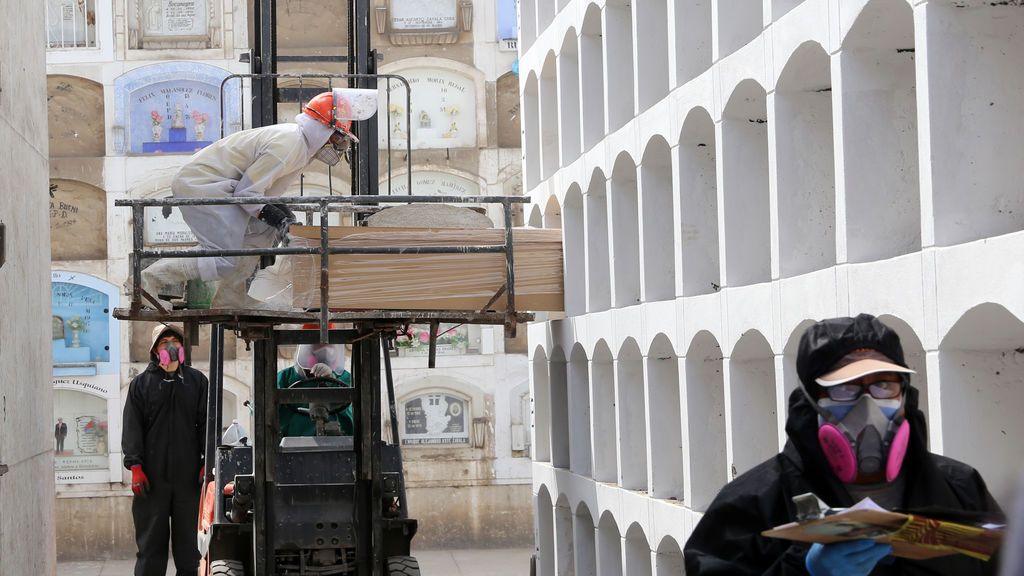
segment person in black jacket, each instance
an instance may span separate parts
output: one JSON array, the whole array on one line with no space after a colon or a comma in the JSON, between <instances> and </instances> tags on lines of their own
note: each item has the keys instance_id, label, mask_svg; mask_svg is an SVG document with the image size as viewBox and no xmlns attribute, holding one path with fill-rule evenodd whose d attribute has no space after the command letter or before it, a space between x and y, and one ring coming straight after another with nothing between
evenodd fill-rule
<instances>
[{"instance_id":1,"label":"person in black jacket","mask_svg":"<svg viewBox=\"0 0 1024 576\"><path fill-rule=\"evenodd\" d=\"M184 364L183 332L176 326L158 325L153 332L150 365L131 381L124 409L122 443L125 467L131 471L134 497L132 507L138 551L134 574L138 576L165 576L169 539L178 576L197 575L200 557L196 542L196 530L201 487L199 477L203 462L208 380L202 373Z\"/></svg>"},{"instance_id":2,"label":"person in black jacket","mask_svg":"<svg viewBox=\"0 0 1024 576\"><path fill-rule=\"evenodd\" d=\"M979 473L968 465L927 451L927 427L897 334L873 316L862 314L854 318L838 318L817 322L802 335L796 365L801 384L790 396L786 431L789 439L781 453L745 473L722 489L693 531L684 548L687 575L810 575L815 576L950 575L966 576L996 574L997 561L984 562L959 555L917 562L893 557L889 545L862 540L826 545L813 545L763 537L760 532L796 520L796 510L791 498L811 491L831 507L848 507L868 496L884 508L921 509L928 507L1002 515Z\"/></svg>"}]
</instances>

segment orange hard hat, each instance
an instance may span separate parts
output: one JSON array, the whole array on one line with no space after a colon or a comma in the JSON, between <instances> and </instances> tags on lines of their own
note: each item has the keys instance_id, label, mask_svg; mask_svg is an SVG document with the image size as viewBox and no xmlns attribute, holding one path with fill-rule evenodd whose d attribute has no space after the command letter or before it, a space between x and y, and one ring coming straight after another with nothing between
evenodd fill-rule
<instances>
[{"instance_id":1,"label":"orange hard hat","mask_svg":"<svg viewBox=\"0 0 1024 576\"><path fill-rule=\"evenodd\" d=\"M345 132L350 132L351 128L351 115L350 104L342 98L337 104L337 110L332 92L324 92L311 99L303 108L303 112L320 122L326 125L335 127Z\"/></svg>"}]
</instances>

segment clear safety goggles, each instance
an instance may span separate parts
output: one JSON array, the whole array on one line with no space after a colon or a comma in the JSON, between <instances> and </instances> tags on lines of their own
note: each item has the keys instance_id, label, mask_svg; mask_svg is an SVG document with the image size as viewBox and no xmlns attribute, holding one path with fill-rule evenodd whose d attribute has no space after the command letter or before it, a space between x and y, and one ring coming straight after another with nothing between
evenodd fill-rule
<instances>
[{"instance_id":1,"label":"clear safety goggles","mask_svg":"<svg viewBox=\"0 0 1024 576\"><path fill-rule=\"evenodd\" d=\"M868 384L848 383L824 388L825 392L832 401L847 402L856 400L865 394L870 394L872 398L880 400L897 398L903 390L903 384L901 381L879 381Z\"/></svg>"}]
</instances>

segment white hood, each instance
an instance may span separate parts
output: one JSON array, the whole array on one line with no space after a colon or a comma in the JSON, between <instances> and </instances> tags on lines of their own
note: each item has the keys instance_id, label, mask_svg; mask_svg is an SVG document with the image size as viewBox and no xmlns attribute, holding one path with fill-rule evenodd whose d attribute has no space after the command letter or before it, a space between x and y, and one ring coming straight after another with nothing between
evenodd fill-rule
<instances>
[{"instance_id":1,"label":"white hood","mask_svg":"<svg viewBox=\"0 0 1024 576\"><path fill-rule=\"evenodd\" d=\"M314 156L328 141L335 130L328 126L303 113L299 113L295 118L295 122L300 128L306 141L308 154L307 160L311 160Z\"/></svg>"}]
</instances>

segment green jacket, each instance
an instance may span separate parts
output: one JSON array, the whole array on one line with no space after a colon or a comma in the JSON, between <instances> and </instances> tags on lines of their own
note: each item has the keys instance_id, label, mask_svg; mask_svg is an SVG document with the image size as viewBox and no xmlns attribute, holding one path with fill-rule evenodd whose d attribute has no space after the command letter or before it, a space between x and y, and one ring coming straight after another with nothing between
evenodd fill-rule
<instances>
[{"instance_id":1,"label":"green jacket","mask_svg":"<svg viewBox=\"0 0 1024 576\"><path fill-rule=\"evenodd\" d=\"M279 408L279 419L282 437L293 436L315 436L315 425L308 415L297 412L292 408L305 407L301 405L289 405L281 404ZM277 385L278 389L288 388L291 384L306 379L293 366L278 372ZM339 413L333 416L332 420L339 421L342 435L353 435L353 423L352 406L348 405ZM345 387L352 387L352 381L351 374L346 370L334 376L343 383Z\"/></svg>"}]
</instances>

